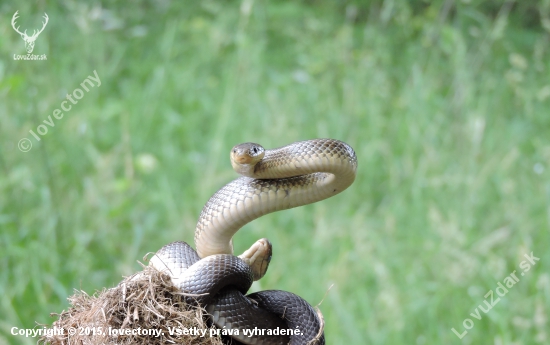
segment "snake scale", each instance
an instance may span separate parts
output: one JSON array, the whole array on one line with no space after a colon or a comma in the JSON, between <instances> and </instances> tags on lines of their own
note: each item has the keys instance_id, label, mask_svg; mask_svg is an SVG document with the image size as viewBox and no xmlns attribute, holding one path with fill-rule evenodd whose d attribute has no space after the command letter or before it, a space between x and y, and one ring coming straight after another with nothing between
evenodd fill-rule
<instances>
[{"instance_id":1,"label":"snake scale","mask_svg":"<svg viewBox=\"0 0 550 345\"><path fill-rule=\"evenodd\" d=\"M354 150L344 142L333 139L314 139L298 142L272 150L266 150L258 144L246 143L235 146L231 151L231 161L234 169L243 176L229 183L216 192L208 201L200 214L195 233L196 253L186 242L175 242L162 247L151 259L152 266L169 274L175 286L188 295L187 302L204 306L218 327L226 329L292 329L300 330L299 334L282 335L232 336L243 344L286 344L299 345L312 343L324 344L324 335L320 319L314 309L302 298L289 292L277 290L262 291L244 296L251 284L265 273L271 257L271 244L265 239L260 240L240 256L233 256L232 236L245 224L265 214L317 202L342 192L353 183L356 174L357 160Z\"/></svg>"}]
</instances>

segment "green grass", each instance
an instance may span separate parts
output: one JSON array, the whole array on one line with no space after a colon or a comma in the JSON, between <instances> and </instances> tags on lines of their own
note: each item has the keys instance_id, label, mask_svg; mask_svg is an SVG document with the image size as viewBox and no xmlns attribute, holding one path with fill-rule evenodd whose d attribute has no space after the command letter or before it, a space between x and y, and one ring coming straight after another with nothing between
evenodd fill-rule
<instances>
[{"instance_id":1,"label":"green grass","mask_svg":"<svg viewBox=\"0 0 550 345\"><path fill-rule=\"evenodd\" d=\"M34 344L36 340L10 335L10 327L31 328L37 323L52 323L49 314L68 308L67 298L76 288L92 293L140 269L136 261L174 240L192 241L195 223L202 206L217 189L236 177L228 161L229 148L240 142L255 141L270 149L308 138L329 137L347 141L357 152L359 164L357 180L346 192L320 203L265 216L244 227L235 238L236 252L241 252L259 237L270 237L276 251L268 273L258 286L262 289L282 289L297 293L315 305L323 299L327 344L546 344L550 341L548 314L550 307L549 242L550 196L550 42L544 29L517 27L506 6L494 18L465 1L448 17L439 2L418 13L391 1L352 20L353 11L326 5L276 1L213 2L144 2L133 6L84 3L69 0L57 5L2 3L0 10L0 126L0 344ZM488 292L519 266L524 254L531 252L541 260L479 321L470 316ZM39 142L30 135L94 69L101 78L102 86L91 89ZM40 25L42 12L47 12L51 21L37 40L34 54L47 54L47 61L13 61L13 54L24 54L24 43L8 23L18 9L22 28ZM474 320L474 327L459 341L450 328L462 333L465 318ZM17 142L26 136L34 144L27 154L17 149Z\"/></svg>"}]
</instances>

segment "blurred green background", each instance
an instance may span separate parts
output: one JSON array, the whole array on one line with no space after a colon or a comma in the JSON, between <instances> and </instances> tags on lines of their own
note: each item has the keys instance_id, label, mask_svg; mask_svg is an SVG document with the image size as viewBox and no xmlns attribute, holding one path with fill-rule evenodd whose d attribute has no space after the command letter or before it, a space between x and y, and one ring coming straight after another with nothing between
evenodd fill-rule
<instances>
[{"instance_id":1,"label":"blurred green background","mask_svg":"<svg viewBox=\"0 0 550 345\"><path fill-rule=\"evenodd\" d=\"M274 245L274 257L268 273L255 289L282 289L297 293L314 305L322 301L328 344L549 344L550 276L549 271L550 165L550 1L409 1L387 0L357 1L68 1L1 2L0 13L0 344L34 344L36 340L10 335L11 327L29 328L56 320L48 315L68 308L67 297L79 288L91 294L140 269L137 260L174 240L192 241L195 223L204 203L219 188L237 176L229 165L228 152L234 144L250 141L272 148L311 138L328 137L343 140L356 149L359 165L357 181L344 193L323 202L262 217L242 229L234 239L238 254L260 237L269 237ZM21 30L39 28L45 11L50 21L37 39L33 54L47 54L45 61L15 61L12 55L25 54L24 42L9 24L16 9ZM516 269L520 281L479 321L471 316L492 290ZM51 114L95 69L102 85L92 88L58 121ZM30 133L51 116L54 124L38 142ZM519 265L530 252L541 260L521 277ZM33 149L25 153L17 148L21 138L29 139ZM462 334L467 317L474 325L461 340L450 329Z\"/></svg>"}]
</instances>

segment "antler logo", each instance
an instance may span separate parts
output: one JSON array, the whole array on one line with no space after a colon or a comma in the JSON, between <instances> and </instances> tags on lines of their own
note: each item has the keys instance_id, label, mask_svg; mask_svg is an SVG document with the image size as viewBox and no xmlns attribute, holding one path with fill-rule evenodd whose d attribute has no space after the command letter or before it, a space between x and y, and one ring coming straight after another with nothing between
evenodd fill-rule
<instances>
[{"instance_id":1,"label":"antler logo","mask_svg":"<svg viewBox=\"0 0 550 345\"><path fill-rule=\"evenodd\" d=\"M24 41L25 41L25 45L26 49L29 54L32 53L33 49L34 49L35 41L40 33L43 31L47 24L49 19L46 13L45 13L43 17L45 20L42 27L39 31L35 30L33 30L33 34L29 37L26 33L26 29L24 32L19 31L19 27L20 26L16 27L16 21L18 17L18 11L16 11L12 18L11 24L15 31L20 34Z\"/></svg>"}]
</instances>

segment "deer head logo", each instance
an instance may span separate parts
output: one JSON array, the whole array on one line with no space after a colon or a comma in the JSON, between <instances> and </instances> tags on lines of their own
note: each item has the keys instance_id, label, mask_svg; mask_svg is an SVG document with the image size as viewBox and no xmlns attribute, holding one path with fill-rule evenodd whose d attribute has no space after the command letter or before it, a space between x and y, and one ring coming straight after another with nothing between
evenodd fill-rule
<instances>
[{"instance_id":1,"label":"deer head logo","mask_svg":"<svg viewBox=\"0 0 550 345\"><path fill-rule=\"evenodd\" d=\"M47 24L49 19L46 13L45 13L43 17L45 20L42 27L39 31L35 30L33 30L33 34L29 37L26 33L26 29L24 32L19 31L19 27L20 26L16 27L16 21L18 17L18 11L16 11L12 18L11 24L15 31L20 34L24 41L25 41L25 45L26 49L29 54L32 53L33 49L34 49L35 41L40 33L43 31Z\"/></svg>"}]
</instances>

